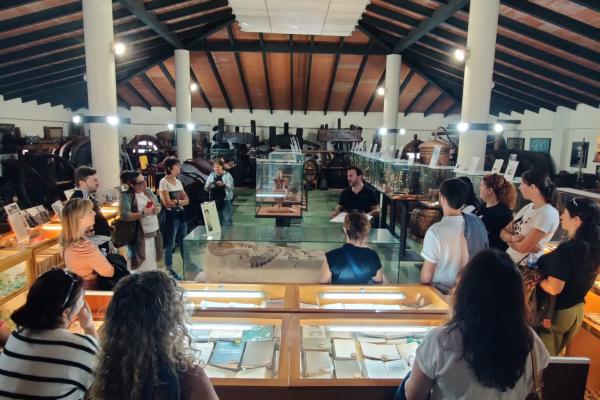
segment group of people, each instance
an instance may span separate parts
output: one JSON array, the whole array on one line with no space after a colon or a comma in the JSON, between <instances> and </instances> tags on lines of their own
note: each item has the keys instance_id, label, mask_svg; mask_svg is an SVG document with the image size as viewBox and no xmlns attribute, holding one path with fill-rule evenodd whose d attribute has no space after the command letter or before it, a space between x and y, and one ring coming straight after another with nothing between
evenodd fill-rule
<instances>
[{"instance_id":1,"label":"group of people","mask_svg":"<svg viewBox=\"0 0 600 400\"><path fill-rule=\"evenodd\" d=\"M147 186L146 178L138 171L124 171L121 175L122 185L119 206L119 217L122 222L127 223L135 229L133 237L127 247L128 270L135 273L157 269L160 261L164 259L164 265L168 273L176 279L181 279L173 268L173 252L178 246L183 258L183 240L188 232L185 208L191 203L182 183L178 178L181 173L181 162L172 156L163 161L165 177L160 180L157 195ZM78 275L84 280L86 288L98 288L100 279L112 277L115 272L113 265L106 259L106 252L110 250L108 245L98 246L87 238L94 235L111 237L111 229L95 196L99 186L99 181L96 170L90 167L83 166L76 169L74 179L76 189L64 206L61 217L62 229L59 242L64 252L65 264L68 270ZM234 184L232 176L225 169L222 161L216 160L214 164L214 172L209 175L205 186L210 198L216 202L221 225L232 225L232 204Z\"/></svg>"}]
</instances>

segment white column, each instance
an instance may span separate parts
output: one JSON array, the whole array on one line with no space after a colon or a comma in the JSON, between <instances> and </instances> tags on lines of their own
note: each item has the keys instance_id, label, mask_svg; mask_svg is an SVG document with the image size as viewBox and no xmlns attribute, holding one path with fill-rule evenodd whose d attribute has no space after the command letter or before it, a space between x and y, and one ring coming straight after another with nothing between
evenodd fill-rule
<instances>
[{"instance_id":1,"label":"white column","mask_svg":"<svg viewBox=\"0 0 600 400\"><path fill-rule=\"evenodd\" d=\"M471 0L470 5L467 44L468 51L465 64L462 104L462 121L469 123L489 123L489 118L496 39L499 10L499 0ZM467 168L470 164L473 156L479 157L478 171L483 170L486 142L486 131L469 131L461 133L458 153L458 162L463 168Z\"/></svg>"},{"instance_id":2,"label":"white column","mask_svg":"<svg viewBox=\"0 0 600 400\"><path fill-rule=\"evenodd\" d=\"M82 0L83 12L88 106L90 116L117 116L117 111L115 60L113 50L113 33L112 0ZM110 125L106 122L88 123L90 133L92 160L93 167L97 170L100 182L100 191L119 186L120 162L118 127Z\"/></svg>"},{"instance_id":3,"label":"white column","mask_svg":"<svg viewBox=\"0 0 600 400\"><path fill-rule=\"evenodd\" d=\"M190 79L190 58L189 51L177 49L175 53L176 79L176 124L187 124L192 122L191 115L191 102ZM176 129L177 135L177 152L178 158L182 161L193 158L192 131L180 127Z\"/></svg>"},{"instance_id":4,"label":"white column","mask_svg":"<svg viewBox=\"0 0 600 400\"><path fill-rule=\"evenodd\" d=\"M391 146L395 147L397 134L395 131L398 126L398 109L400 80L401 58L400 54L390 54L386 56L385 93L383 111L383 123L382 127L388 130L394 130L393 132L389 132L382 137L382 150L388 150Z\"/></svg>"}]
</instances>

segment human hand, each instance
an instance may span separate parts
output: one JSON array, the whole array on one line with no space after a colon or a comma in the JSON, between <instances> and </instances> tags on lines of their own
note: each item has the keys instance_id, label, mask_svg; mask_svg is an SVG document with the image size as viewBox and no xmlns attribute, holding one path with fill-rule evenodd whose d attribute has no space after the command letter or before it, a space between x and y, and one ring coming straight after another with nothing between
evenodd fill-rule
<instances>
[{"instance_id":1,"label":"human hand","mask_svg":"<svg viewBox=\"0 0 600 400\"><path fill-rule=\"evenodd\" d=\"M513 235L511 238L511 242L518 242L522 241L525 237L522 235Z\"/></svg>"},{"instance_id":2,"label":"human hand","mask_svg":"<svg viewBox=\"0 0 600 400\"><path fill-rule=\"evenodd\" d=\"M216 182L215 185L219 187L223 187L225 185L224 182L220 181Z\"/></svg>"},{"instance_id":3,"label":"human hand","mask_svg":"<svg viewBox=\"0 0 600 400\"><path fill-rule=\"evenodd\" d=\"M542 251L543 249L540 245L539 243L530 249L530 253L538 253Z\"/></svg>"},{"instance_id":4,"label":"human hand","mask_svg":"<svg viewBox=\"0 0 600 400\"><path fill-rule=\"evenodd\" d=\"M79 321L80 325L84 330L91 327L93 328L94 326L93 322L93 318L91 310L87 302L85 300L77 316L77 320Z\"/></svg>"}]
</instances>

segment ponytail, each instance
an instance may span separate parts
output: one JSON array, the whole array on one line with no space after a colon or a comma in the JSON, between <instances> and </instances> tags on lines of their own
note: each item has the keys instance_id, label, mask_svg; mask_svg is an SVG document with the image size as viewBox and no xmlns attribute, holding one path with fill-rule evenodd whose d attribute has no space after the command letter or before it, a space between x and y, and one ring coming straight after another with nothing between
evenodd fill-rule
<instances>
[{"instance_id":1,"label":"ponytail","mask_svg":"<svg viewBox=\"0 0 600 400\"><path fill-rule=\"evenodd\" d=\"M553 206L556 206L557 200L556 192L556 188L555 184L551 181L548 175L544 172L540 170L534 169L530 169L522 174L522 179L526 184L531 185L535 185L539 192L544 197L545 201Z\"/></svg>"}]
</instances>

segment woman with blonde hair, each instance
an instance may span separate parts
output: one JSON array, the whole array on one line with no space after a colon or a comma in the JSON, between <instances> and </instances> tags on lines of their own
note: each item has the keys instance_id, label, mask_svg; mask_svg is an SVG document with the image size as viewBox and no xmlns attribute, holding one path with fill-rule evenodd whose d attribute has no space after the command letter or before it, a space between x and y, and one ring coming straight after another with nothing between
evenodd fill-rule
<instances>
[{"instance_id":1,"label":"woman with blonde hair","mask_svg":"<svg viewBox=\"0 0 600 400\"><path fill-rule=\"evenodd\" d=\"M349 212L344 219L343 229L346 236L346 243L341 247L330 251L326 253L326 258L323 263L319 283L346 284L383 283L382 268L381 262L377 253L368 247L368 236L370 229L370 223L365 213L357 212Z\"/></svg>"},{"instance_id":2,"label":"woman with blonde hair","mask_svg":"<svg viewBox=\"0 0 600 400\"><path fill-rule=\"evenodd\" d=\"M105 277L112 277L114 274L114 268L108 261L104 255L97 246L86 238L84 234L86 230L94 225L95 213L93 209L93 203L88 199L75 198L66 202L61 214L61 221L62 229L59 238L59 244L63 250L63 256L67 270L77 275L83 279L85 288L90 289L96 289L98 286L98 275Z\"/></svg>"},{"instance_id":3,"label":"woman with blonde hair","mask_svg":"<svg viewBox=\"0 0 600 400\"><path fill-rule=\"evenodd\" d=\"M107 309L103 326L104 334L101 340L101 352L89 398L100 400L126 399L131 400L186 400L190 399L219 400L204 370L195 364L191 347L191 338L186 327L187 317L184 305L184 290L176 285L175 281L161 271L149 271L124 277L116 286L112 300Z\"/></svg>"}]
</instances>

